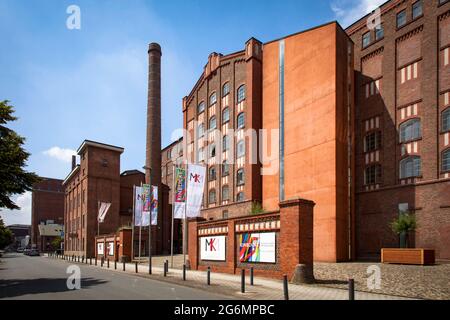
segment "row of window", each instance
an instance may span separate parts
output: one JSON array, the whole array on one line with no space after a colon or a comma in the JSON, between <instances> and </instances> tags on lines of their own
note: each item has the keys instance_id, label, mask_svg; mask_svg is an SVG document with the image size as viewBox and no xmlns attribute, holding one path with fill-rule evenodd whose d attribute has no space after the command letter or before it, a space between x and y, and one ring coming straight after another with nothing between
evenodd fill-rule
<instances>
[{"instance_id":1,"label":"row of window","mask_svg":"<svg viewBox=\"0 0 450 320\"><path fill-rule=\"evenodd\" d=\"M237 103L239 103L246 99L246 89L245 85L242 85L238 88L237 93ZM222 97L223 97L227 96L230 92L230 87L228 82L222 86ZM210 95L209 100L209 106L210 106L214 105L217 101L217 96L216 92L215 92ZM204 112L206 106L204 101L203 101L198 104L197 109L197 113L199 114L203 112Z\"/></svg>"},{"instance_id":2,"label":"row of window","mask_svg":"<svg viewBox=\"0 0 450 320\"><path fill-rule=\"evenodd\" d=\"M211 189L209 192L208 197L208 203L211 204L215 204L217 201L216 191L215 189ZM226 185L222 187L222 201L226 201L230 200L229 187ZM236 197L236 201L239 202L245 201L244 200L244 194L243 192L239 192Z\"/></svg>"},{"instance_id":3,"label":"row of window","mask_svg":"<svg viewBox=\"0 0 450 320\"><path fill-rule=\"evenodd\" d=\"M241 168L237 170L236 175L236 184L237 186L241 186L245 184L245 177L244 170L245 169ZM211 166L208 171L208 181L215 181L217 178L217 174L215 166ZM229 164L224 161L222 165L222 177L228 176L230 168L229 169Z\"/></svg>"},{"instance_id":4,"label":"row of window","mask_svg":"<svg viewBox=\"0 0 450 320\"><path fill-rule=\"evenodd\" d=\"M423 0L417 0L412 6L412 19L415 20L423 15ZM407 9L404 9L397 14L396 19L396 23L397 29L401 28L407 24ZM372 31L367 31L369 32L364 33L362 37L362 47L365 48L372 43ZM384 37L384 29L382 23L381 25L376 26L374 32L374 40L377 41ZM440 0L440 4L445 2L449 0Z\"/></svg>"},{"instance_id":5,"label":"row of window","mask_svg":"<svg viewBox=\"0 0 450 320\"><path fill-rule=\"evenodd\" d=\"M420 156L411 156L400 161L400 169L399 174L400 179L405 179L417 177L420 177L421 175L422 162ZM377 184L381 183L381 165L377 164L378 165L373 165L365 169L365 185ZM450 148L442 153L442 172L450 172Z\"/></svg>"},{"instance_id":6,"label":"row of window","mask_svg":"<svg viewBox=\"0 0 450 320\"><path fill-rule=\"evenodd\" d=\"M237 152L236 153L236 157L237 159L241 158L245 156L245 140L241 140L237 142L236 147ZM229 150L230 146L230 140L229 136L224 136L223 138L222 151L226 151ZM208 148L209 150L209 158L214 158L216 155L216 145L214 144L210 144ZM205 161L205 152L204 148L199 148L198 153L198 161Z\"/></svg>"},{"instance_id":7,"label":"row of window","mask_svg":"<svg viewBox=\"0 0 450 320\"><path fill-rule=\"evenodd\" d=\"M237 129L243 129L245 126L245 114L246 113L242 112L238 114L237 119ZM229 112L229 108L227 106L222 112L222 124L229 122L230 118ZM217 120L215 116L212 116L209 120L209 129L212 130L217 129ZM203 137L206 132L205 127L203 123L201 123L200 125L199 123L197 130L198 136L199 138Z\"/></svg>"}]
</instances>

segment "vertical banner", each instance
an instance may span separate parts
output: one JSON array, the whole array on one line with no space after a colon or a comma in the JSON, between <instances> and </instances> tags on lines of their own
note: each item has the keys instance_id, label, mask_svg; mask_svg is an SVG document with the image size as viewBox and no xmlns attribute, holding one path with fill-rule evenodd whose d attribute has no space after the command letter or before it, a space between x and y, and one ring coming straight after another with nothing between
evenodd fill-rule
<instances>
[{"instance_id":1,"label":"vertical banner","mask_svg":"<svg viewBox=\"0 0 450 320\"><path fill-rule=\"evenodd\" d=\"M151 207L150 205L151 211L151 225L157 225L158 211L158 187L156 186L152 186L151 199Z\"/></svg>"},{"instance_id":2,"label":"vertical banner","mask_svg":"<svg viewBox=\"0 0 450 320\"><path fill-rule=\"evenodd\" d=\"M176 168L175 174L174 189L175 194L174 197L174 219L184 219L185 212L186 192L186 170L181 168Z\"/></svg>"},{"instance_id":3,"label":"vertical banner","mask_svg":"<svg viewBox=\"0 0 450 320\"><path fill-rule=\"evenodd\" d=\"M144 200L143 195L143 188L141 187L135 187L135 191L134 208L134 225L137 226L141 226L142 222L142 209Z\"/></svg>"},{"instance_id":4,"label":"vertical banner","mask_svg":"<svg viewBox=\"0 0 450 320\"><path fill-rule=\"evenodd\" d=\"M143 197L142 218L142 222L141 226L149 226L150 224L151 201L151 186L146 184L145 183L142 187L143 193Z\"/></svg>"},{"instance_id":5,"label":"vertical banner","mask_svg":"<svg viewBox=\"0 0 450 320\"><path fill-rule=\"evenodd\" d=\"M99 207L98 218L98 222L103 223L107 213L111 205L111 203L109 203L101 202Z\"/></svg>"},{"instance_id":6,"label":"vertical banner","mask_svg":"<svg viewBox=\"0 0 450 320\"><path fill-rule=\"evenodd\" d=\"M200 216L200 211L202 203L203 197L204 188L206 171L206 167L200 165L188 164L188 175L187 194L188 196L186 200L186 217L196 217Z\"/></svg>"}]
</instances>

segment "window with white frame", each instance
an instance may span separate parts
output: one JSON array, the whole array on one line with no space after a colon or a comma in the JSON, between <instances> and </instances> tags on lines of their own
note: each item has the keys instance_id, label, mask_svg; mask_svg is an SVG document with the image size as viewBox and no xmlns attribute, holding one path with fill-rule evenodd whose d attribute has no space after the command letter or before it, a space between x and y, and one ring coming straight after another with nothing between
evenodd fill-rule
<instances>
[{"instance_id":1,"label":"window with white frame","mask_svg":"<svg viewBox=\"0 0 450 320\"><path fill-rule=\"evenodd\" d=\"M209 129L212 130L216 129L217 127L216 117L214 116L212 116L209 121Z\"/></svg>"},{"instance_id":2,"label":"window with white frame","mask_svg":"<svg viewBox=\"0 0 450 320\"><path fill-rule=\"evenodd\" d=\"M243 85L238 88L237 102L239 103L243 101L244 99L245 101L246 95L246 90L245 85Z\"/></svg>"},{"instance_id":3,"label":"window with white frame","mask_svg":"<svg viewBox=\"0 0 450 320\"><path fill-rule=\"evenodd\" d=\"M205 108L205 104L206 103L202 102L198 104L197 111L199 115L201 113L204 112Z\"/></svg>"},{"instance_id":4,"label":"window with white frame","mask_svg":"<svg viewBox=\"0 0 450 320\"><path fill-rule=\"evenodd\" d=\"M442 114L442 131L446 132L449 131L450 131L450 108L447 108Z\"/></svg>"},{"instance_id":5,"label":"window with white frame","mask_svg":"<svg viewBox=\"0 0 450 320\"><path fill-rule=\"evenodd\" d=\"M210 106L216 103L217 101L217 96L215 92L213 93L212 93L209 100L209 104Z\"/></svg>"},{"instance_id":6,"label":"window with white frame","mask_svg":"<svg viewBox=\"0 0 450 320\"><path fill-rule=\"evenodd\" d=\"M237 118L237 129L241 129L245 127L245 116L244 112L243 112L239 114Z\"/></svg>"},{"instance_id":7,"label":"window with white frame","mask_svg":"<svg viewBox=\"0 0 450 320\"><path fill-rule=\"evenodd\" d=\"M445 172L449 172L450 170L450 149L447 149L447 150L443 152L442 157L442 171Z\"/></svg>"},{"instance_id":8,"label":"window with white frame","mask_svg":"<svg viewBox=\"0 0 450 320\"><path fill-rule=\"evenodd\" d=\"M415 140L421 138L421 123L420 119L415 118L417 119L412 119L405 122L400 125L399 135L400 142L403 143Z\"/></svg>"},{"instance_id":9,"label":"window with white frame","mask_svg":"<svg viewBox=\"0 0 450 320\"><path fill-rule=\"evenodd\" d=\"M230 112L228 107L227 107L223 109L222 114L222 123L227 123L230 119Z\"/></svg>"},{"instance_id":10,"label":"window with white frame","mask_svg":"<svg viewBox=\"0 0 450 320\"><path fill-rule=\"evenodd\" d=\"M421 158L418 156L411 156L400 161L400 179L405 179L410 178L417 177L421 176Z\"/></svg>"},{"instance_id":11,"label":"window with white frame","mask_svg":"<svg viewBox=\"0 0 450 320\"><path fill-rule=\"evenodd\" d=\"M212 204L216 203L216 193L215 189L213 189L209 191L209 203Z\"/></svg>"},{"instance_id":12,"label":"window with white frame","mask_svg":"<svg viewBox=\"0 0 450 320\"><path fill-rule=\"evenodd\" d=\"M229 82L228 82L224 84L222 88L222 97L224 97L230 93L230 89Z\"/></svg>"},{"instance_id":13,"label":"window with white frame","mask_svg":"<svg viewBox=\"0 0 450 320\"><path fill-rule=\"evenodd\" d=\"M226 185L222 187L222 201L225 201L229 200L229 187Z\"/></svg>"},{"instance_id":14,"label":"window with white frame","mask_svg":"<svg viewBox=\"0 0 450 320\"><path fill-rule=\"evenodd\" d=\"M244 140L240 140L237 144L237 158L240 158L245 156L245 142Z\"/></svg>"},{"instance_id":15,"label":"window with white frame","mask_svg":"<svg viewBox=\"0 0 450 320\"><path fill-rule=\"evenodd\" d=\"M244 169L242 168L238 170L236 174L236 183L238 186L243 185L245 184L245 180Z\"/></svg>"}]
</instances>

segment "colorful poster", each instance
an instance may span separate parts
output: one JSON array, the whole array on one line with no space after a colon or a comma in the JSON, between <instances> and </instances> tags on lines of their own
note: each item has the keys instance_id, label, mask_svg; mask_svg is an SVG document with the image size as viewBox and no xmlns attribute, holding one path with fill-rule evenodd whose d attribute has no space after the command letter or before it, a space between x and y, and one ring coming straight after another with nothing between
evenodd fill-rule
<instances>
[{"instance_id":1,"label":"colorful poster","mask_svg":"<svg viewBox=\"0 0 450 320\"><path fill-rule=\"evenodd\" d=\"M137 226L141 226L142 224L142 210L144 201L143 188L141 187L135 187L135 197L134 202L135 200L134 207L134 225Z\"/></svg>"},{"instance_id":2,"label":"colorful poster","mask_svg":"<svg viewBox=\"0 0 450 320\"><path fill-rule=\"evenodd\" d=\"M103 255L104 253L104 243L102 242L98 242L97 245L97 254L99 255Z\"/></svg>"},{"instance_id":3,"label":"colorful poster","mask_svg":"<svg viewBox=\"0 0 450 320\"><path fill-rule=\"evenodd\" d=\"M212 236L208 237L204 237L200 238L200 260L219 261L226 261L226 236Z\"/></svg>"},{"instance_id":4,"label":"colorful poster","mask_svg":"<svg viewBox=\"0 0 450 320\"><path fill-rule=\"evenodd\" d=\"M204 187L205 183L206 167L199 165L189 164L188 167L187 188L186 209L186 215L188 218L200 216L200 211L203 199Z\"/></svg>"},{"instance_id":5,"label":"colorful poster","mask_svg":"<svg viewBox=\"0 0 450 320\"><path fill-rule=\"evenodd\" d=\"M114 242L108 242L107 245L107 251L109 256L114 256Z\"/></svg>"},{"instance_id":6,"label":"colorful poster","mask_svg":"<svg viewBox=\"0 0 450 320\"><path fill-rule=\"evenodd\" d=\"M181 168L176 168L175 172L174 181L174 219L185 219L186 195L186 170Z\"/></svg>"},{"instance_id":7,"label":"colorful poster","mask_svg":"<svg viewBox=\"0 0 450 320\"><path fill-rule=\"evenodd\" d=\"M158 198L158 187L156 186L152 186L151 201L151 225L157 225L158 211L158 205L159 207Z\"/></svg>"},{"instance_id":8,"label":"colorful poster","mask_svg":"<svg viewBox=\"0 0 450 320\"><path fill-rule=\"evenodd\" d=\"M142 187L142 196L143 200L142 211L142 219L141 226L149 226L150 222L151 204L151 190L152 190L150 185L144 184Z\"/></svg>"},{"instance_id":9,"label":"colorful poster","mask_svg":"<svg viewBox=\"0 0 450 320\"><path fill-rule=\"evenodd\" d=\"M276 263L276 237L275 233L246 233L244 234L240 234L240 262L261 263Z\"/></svg>"}]
</instances>

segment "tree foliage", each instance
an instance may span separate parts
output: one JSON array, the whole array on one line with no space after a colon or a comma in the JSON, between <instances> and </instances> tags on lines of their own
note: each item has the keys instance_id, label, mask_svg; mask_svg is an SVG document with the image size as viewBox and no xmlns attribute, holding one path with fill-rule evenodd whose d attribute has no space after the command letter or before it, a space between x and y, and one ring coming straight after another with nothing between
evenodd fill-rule
<instances>
[{"instance_id":1,"label":"tree foliage","mask_svg":"<svg viewBox=\"0 0 450 320\"><path fill-rule=\"evenodd\" d=\"M265 212L265 210L262 206L260 202L256 201L252 202L251 210L251 214L258 215L256 214L261 214Z\"/></svg>"},{"instance_id":2,"label":"tree foliage","mask_svg":"<svg viewBox=\"0 0 450 320\"><path fill-rule=\"evenodd\" d=\"M0 208L15 209L20 209L10 198L16 194L21 194L27 191L31 190L33 184L40 180L35 173L31 173L24 170L27 161L30 154L23 149L25 139L12 130L5 126L9 122L18 120L14 115L14 108L10 105L8 101L0 101L0 185Z\"/></svg>"},{"instance_id":3,"label":"tree foliage","mask_svg":"<svg viewBox=\"0 0 450 320\"><path fill-rule=\"evenodd\" d=\"M407 212L405 213L401 213L398 218L394 220L391 224L391 227L393 231L397 234L402 234L412 232L416 230L417 226L416 219L414 215Z\"/></svg>"},{"instance_id":4,"label":"tree foliage","mask_svg":"<svg viewBox=\"0 0 450 320\"><path fill-rule=\"evenodd\" d=\"M13 235L10 229L6 228L2 219L0 217L0 250L3 250L6 246L10 245L13 241Z\"/></svg>"}]
</instances>

